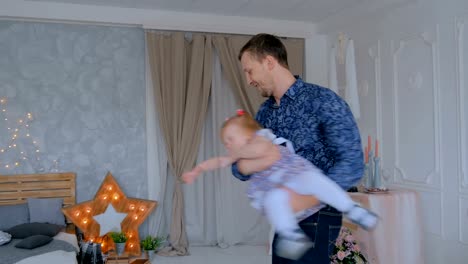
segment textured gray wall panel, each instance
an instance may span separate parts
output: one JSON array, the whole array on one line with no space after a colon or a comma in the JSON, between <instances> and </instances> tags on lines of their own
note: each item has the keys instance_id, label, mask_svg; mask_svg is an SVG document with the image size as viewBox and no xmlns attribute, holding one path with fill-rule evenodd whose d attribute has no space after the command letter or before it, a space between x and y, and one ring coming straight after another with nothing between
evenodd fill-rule
<instances>
[{"instance_id":1,"label":"textured gray wall panel","mask_svg":"<svg viewBox=\"0 0 468 264\"><path fill-rule=\"evenodd\" d=\"M0 117L8 117L8 122L0 118L0 148L7 146L11 139L11 133L8 127L17 127L16 121L30 111L35 119L30 122L30 135L36 140L41 151L38 155L33 155L33 146L30 139L20 134L16 141L18 148L0 154L0 174L37 173L54 171L52 170L77 172L77 198L79 202L92 199L107 171L111 171L129 197L147 198L145 114L145 74L144 33L142 29L133 28L8 21L0 21L0 97L7 97L6 113L0 113ZM25 150L29 158L13 169L7 169L4 165L18 158L20 149ZM58 160L58 166L54 166L54 160Z\"/></svg>"}]
</instances>

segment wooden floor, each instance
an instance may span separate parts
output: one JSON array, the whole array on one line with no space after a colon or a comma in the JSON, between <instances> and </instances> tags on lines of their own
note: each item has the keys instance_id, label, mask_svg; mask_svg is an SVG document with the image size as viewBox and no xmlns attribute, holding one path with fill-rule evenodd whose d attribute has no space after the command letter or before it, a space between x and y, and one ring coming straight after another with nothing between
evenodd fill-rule
<instances>
[{"instance_id":1,"label":"wooden floor","mask_svg":"<svg viewBox=\"0 0 468 264\"><path fill-rule=\"evenodd\" d=\"M271 256L268 255L267 248L264 246L235 246L224 249L217 247L192 247L189 249L190 255L181 257L167 257L155 256L152 260L152 264L242 264L271 264Z\"/></svg>"}]
</instances>

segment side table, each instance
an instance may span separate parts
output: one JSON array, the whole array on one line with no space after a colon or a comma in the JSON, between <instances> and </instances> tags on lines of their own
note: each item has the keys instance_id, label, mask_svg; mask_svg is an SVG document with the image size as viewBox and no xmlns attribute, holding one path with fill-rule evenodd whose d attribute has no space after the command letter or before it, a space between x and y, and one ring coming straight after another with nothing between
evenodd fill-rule
<instances>
[{"instance_id":1,"label":"side table","mask_svg":"<svg viewBox=\"0 0 468 264\"><path fill-rule=\"evenodd\" d=\"M375 194L363 193L350 193L351 198L379 215L380 220L376 228L369 232L362 229L344 219L343 225L348 226L368 259L369 263L390 264L421 264L425 263L423 251L423 241L422 218L421 213L422 209L419 195L416 191L410 190L402 190L390 189L389 193L379 193Z\"/></svg>"},{"instance_id":2,"label":"side table","mask_svg":"<svg viewBox=\"0 0 468 264\"><path fill-rule=\"evenodd\" d=\"M111 251L106 259L105 263L108 264L151 264L150 260L148 258L132 257L131 257L126 254L124 254L120 256L116 255L114 251Z\"/></svg>"}]
</instances>

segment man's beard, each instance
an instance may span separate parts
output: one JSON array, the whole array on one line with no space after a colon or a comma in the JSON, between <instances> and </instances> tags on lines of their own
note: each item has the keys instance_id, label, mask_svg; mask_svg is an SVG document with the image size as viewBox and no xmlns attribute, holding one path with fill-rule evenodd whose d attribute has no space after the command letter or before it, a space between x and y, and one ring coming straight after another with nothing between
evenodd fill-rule
<instances>
[{"instance_id":1,"label":"man's beard","mask_svg":"<svg viewBox=\"0 0 468 264\"><path fill-rule=\"evenodd\" d=\"M272 96L272 95L271 91L265 90L260 88L260 93L262 97L266 97L267 98Z\"/></svg>"}]
</instances>

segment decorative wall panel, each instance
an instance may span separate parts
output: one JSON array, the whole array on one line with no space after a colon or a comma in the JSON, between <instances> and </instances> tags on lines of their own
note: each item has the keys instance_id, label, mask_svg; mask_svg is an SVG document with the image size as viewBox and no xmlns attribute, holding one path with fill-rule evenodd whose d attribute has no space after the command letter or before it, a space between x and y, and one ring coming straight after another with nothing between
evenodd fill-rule
<instances>
[{"instance_id":1,"label":"decorative wall panel","mask_svg":"<svg viewBox=\"0 0 468 264\"><path fill-rule=\"evenodd\" d=\"M421 185L440 186L440 127L439 112L440 114L438 35L437 26L434 33L425 32L417 37L403 39L398 42L392 42L393 61L394 125L395 147L395 163L394 173L396 183L409 183Z\"/></svg>"},{"instance_id":2,"label":"decorative wall panel","mask_svg":"<svg viewBox=\"0 0 468 264\"><path fill-rule=\"evenodd\" d=\"M456 24L456 43L457 79L457 99L459 126L459 146L458 150L459 166L458 170L461 184L461 188L464 192L468 192L468 184L467 153L468 143L467 145L468 132L466 126L468 123L468 114L466 104L467 99L468 101L468 89L466 86L466 77L468 73L468 70L466 66L468 61L468 53L465 51L468 50L468 40L465 31L465 19L457 19Z\"/></svg>"}]
</instances>

